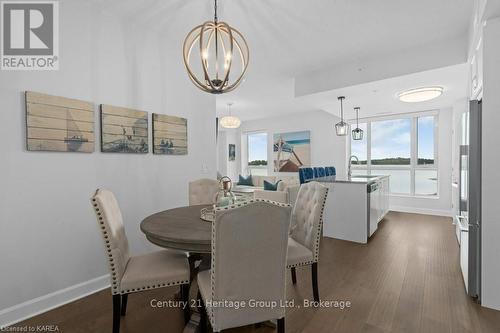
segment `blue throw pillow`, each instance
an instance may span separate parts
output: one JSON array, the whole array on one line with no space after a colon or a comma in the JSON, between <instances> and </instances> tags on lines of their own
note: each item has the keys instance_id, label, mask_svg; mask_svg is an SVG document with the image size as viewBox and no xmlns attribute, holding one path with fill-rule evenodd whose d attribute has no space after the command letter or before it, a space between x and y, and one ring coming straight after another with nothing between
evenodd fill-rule
<instances>
[{"instance_id":1,"label":"blue throw pillow","mask_svg":"<svg viewBox=\"0 0 500 333\"><path fill-rule=\"evenodd\" d=\"M239 180L237 185L240 185L253 186L252 176L250 175L246 177L239 175Z\"/></svg>"},{"instance_id":2,"label":"blue throw pillow","mask_svg":"<svg viewBox=\"0 0 500 333\"><path fill-rule=\"evenodd\" d=\"M264 190L273 191L277 191L278 183L282 180L279 180L274 184L266 180L265 179L263 183L264 185Z\"/></svg>"}]
</instances>

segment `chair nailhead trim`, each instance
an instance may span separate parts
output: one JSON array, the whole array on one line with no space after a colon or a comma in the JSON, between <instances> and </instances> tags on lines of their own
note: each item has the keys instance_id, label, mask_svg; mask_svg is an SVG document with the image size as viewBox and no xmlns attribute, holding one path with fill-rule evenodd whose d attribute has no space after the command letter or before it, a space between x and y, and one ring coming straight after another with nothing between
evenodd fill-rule
<instances>
[{"instance_id":1,"label":"chair nailhead trim","mask_svg":"<svg viewBox=\"0 0 500 333\"><path fill-rule=\"evenodd\" d=\"M186 284L189 284L189 280L183 280L179 281L166 283L163 283L141 287L123 290L120 291L119 294L126 294L134 292L139 292L144 290L148 290L161 288L171 286Z\"/></svg>"}]
</instances>

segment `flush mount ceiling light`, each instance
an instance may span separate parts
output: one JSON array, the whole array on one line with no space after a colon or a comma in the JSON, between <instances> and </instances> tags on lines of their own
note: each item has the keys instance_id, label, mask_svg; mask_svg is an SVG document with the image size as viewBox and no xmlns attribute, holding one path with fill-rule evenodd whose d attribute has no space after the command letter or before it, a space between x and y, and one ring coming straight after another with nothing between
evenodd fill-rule
<instances>
[{"instance_id":1,"label":"flush mount ceiling light","mask_svg":"<svg viewBox=\"0 0 500 333\"><path fill-rule=\"evenodd\" d=\"M229 103L227 104L228 112L228 116L224 116L220 121L220 125L224 128L233 129L238 128L241 124L241 120L237 117L231 115L231 107L234 103Z\"/></svg>"},{"instance_id":2,"label":"flush mount ceiling light","mask_svg":"<svg viewBox=\"0 0 500 333\"><path fill-rule=\"evenodd\" d=\"M248 45L240 32L224 22L219 22L217 15L217 0L214 0L214 20L206 22L196 27L188 33L185 39L183 47L183 56L185 65L190 79L201 90L214 94L220 94L232 91L240 84L248 67L249 55Z\"/></svg>"},{"instance_id":3,"label":"flush mount ceiling light","mask_svg":"<svg viewBox=\"0 0 500 333\"><path fill-rule=\"evenodd\" d=\"M443 87L437 86L432 86L430 87L424 87L413 89L408 90L398 93L398 97L400 101L405 102L411 103L420 102L431 100L440 96L443 91Z\"/></svg>"},{"instance_id":4,"label":"flush mount ceiling light","mask_svg":"<svg viewBox=\"0 0 500 333\"><path fill-rule=\"evenodd\" d=\"M348 134L349 130L349 124L344 121L343 104L343 100L346 98L343 96L339 96L338 99L340 101L341 109L341 120L339 123L335 124L335 127L337 136L345 136Z\"/></svg>"},{"instance_id":5,"label":"flush mount ceiling light","mask_svg":"<svg viewBox=\"0 0 500 333\"><path fill-rule=\"evenodd\" d=\"M352 136L353 140L362 140L363 138L363 130L359 128L359 113L360 107L356 107L354 108L356 115L356 127L353 131L352 129Z\"/></svg>"}]
</instances>

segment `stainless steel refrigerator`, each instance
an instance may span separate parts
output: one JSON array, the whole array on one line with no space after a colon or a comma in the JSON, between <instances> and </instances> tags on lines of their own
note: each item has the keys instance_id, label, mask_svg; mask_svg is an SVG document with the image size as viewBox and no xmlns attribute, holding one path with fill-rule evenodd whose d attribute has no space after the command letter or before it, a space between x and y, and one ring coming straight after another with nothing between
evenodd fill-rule
<instances>
[{"instance_id":1,"label":"stainless steel refrigerator","mask_svg":"<svg viewBox=\"0 0 500 333\"><path fill-rule=\"evenodd\" d=\"M460 147L460 182L459 187L460 191L459 202L460 212L457 218L461 239L460 244L461 262L461 266L468 295L480 302L481 288L481 111L482 101L472 100L469 104L469 110L464 115L462 119L462 144Z\"/></svg>"}]
</instances>

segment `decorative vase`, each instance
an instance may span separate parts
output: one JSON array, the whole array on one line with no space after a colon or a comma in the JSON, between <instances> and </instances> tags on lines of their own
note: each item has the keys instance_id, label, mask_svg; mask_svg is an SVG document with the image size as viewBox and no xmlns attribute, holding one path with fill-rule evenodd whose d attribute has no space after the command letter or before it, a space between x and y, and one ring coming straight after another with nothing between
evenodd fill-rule
<instances>
[{"instance_id":1,"label":"decorative vase","mask_svg":"<svg viewBox=\"0 0 500 333\"><path fill-rule=\"evenodd\" d=\"M219 184L219 190L216 195L215 200L215 205L218 207L222 207L231 205L235 203L236 201L236 197L234 193L232 191L232 182L230 178L226 176L225 176L220 179Z\"/></svg>"}]
</instances>

